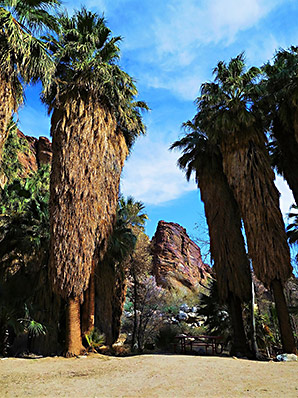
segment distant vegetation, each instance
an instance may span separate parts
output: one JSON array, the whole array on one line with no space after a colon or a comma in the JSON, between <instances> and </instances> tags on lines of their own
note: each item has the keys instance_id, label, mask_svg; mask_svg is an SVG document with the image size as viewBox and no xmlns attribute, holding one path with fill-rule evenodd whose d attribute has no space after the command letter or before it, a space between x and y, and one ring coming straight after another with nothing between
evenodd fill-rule
<instances>
[{"instance_id":1,"label":"distant vegetation","mask_svg":"<svg viewBox=\"0 0 298 398\"><path fill-rule=\"evenodd\" d=\"M187 179L194 174L205 208L210 238L210 247L216 278L209 287L209 293L179 299L159 287L151 274L152 260L149 240L144 231L147 216L143 204L131 198L124 199L119 192L120 177L124 163L137 137L146 131L141 114L148 109L147 103L137 100L138 92L133 78L120 68L120 37L113 36L104 18L82 7L71 16L60 10L60 0L38 0L30 2L8 0L0 2L0 172L1 192L0 215L0 350L3 355L22 353L25 338L27 351L48 354L78 355L86 350L97 350L104 344L112 347L123 330L130 351L141 351L151 346L169 349L176 333L210 333L224 335L230 342L230 354L258 358L260 349L267 354L274 345L289 353L297 353L297 319L290 316L298 310L292 305L289 313L284 287L292 274L289 244L297 245L298 153L297 95L298 91L298 48L280 49L269 62L261 67L246 68L244 53L227 62L219 61L214 70L214 81L202 84L199 96L195 101L198 110L193 119L183 123L186 135L170 147L183 151L177 163L185 171ZM51 115L52 164L40 166L35 173L24 173L19 156L23 151L30 155L28 143L22 139L12 118L22 102L26 84L42 82L42 99ZM286 232L279 204L279 194L274 183L274 170L284 177L293 193L295 201ZM255 305L251 270L273 293L275 304L258 311ZM183 305L193 305L192 318L201 316L202 324L191 326L176 319Z\"/></svg>"}]
</instances>

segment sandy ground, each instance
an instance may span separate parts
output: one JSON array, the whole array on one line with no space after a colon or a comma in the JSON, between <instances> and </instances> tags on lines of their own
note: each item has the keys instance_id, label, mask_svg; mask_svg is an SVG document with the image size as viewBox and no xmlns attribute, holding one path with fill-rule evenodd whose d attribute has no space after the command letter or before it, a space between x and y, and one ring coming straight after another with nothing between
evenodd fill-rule
<instances>
[{"instance_id":1,"label":"sandy ground","mask_svg":"<svg viewBox=\"0 0 298 398\"><path fill-rule=\"evenodd\" d=\"M174 355L148 355L119 358L96 355L81 358L65 359L60 357L35 359L0 359L0 397L135 397L227 397L231 398L236 397L298 397L298 362L260 362L229 358Z\"/></svg>"}]
</instances>

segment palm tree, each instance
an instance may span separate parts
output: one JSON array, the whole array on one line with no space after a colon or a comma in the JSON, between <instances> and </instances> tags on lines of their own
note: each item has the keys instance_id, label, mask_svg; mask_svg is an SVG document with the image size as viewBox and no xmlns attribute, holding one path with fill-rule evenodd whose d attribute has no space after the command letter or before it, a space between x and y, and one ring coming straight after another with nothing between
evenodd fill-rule
<instances>
[{"instance_id":1,"label":"palm tree","mask_svg":"<svg viewBox=\"0 0 298 398\"><path fill-rule=\"evenodd\" d=\"M115 226L112 235L110 236L108 249L102 261L100 261L96 269L96 306L97 310L96 317L96 326L106 335L106 344L111 345L117 340L120 330L120 320L122 313L126 294L127 278L127 271L131 264L131 258L138 240L139 232L144 230L144 224L148 217L144 212L144 205L130 196L125 200L123 196L120 196L117 211L117 217Z\"/></svg>"},{"instance_id":2,"label":"palm tree","mask_svg":"<svg viewBox=\"0 0 298 398\"><path fill-rule=\"evenodd\" d=\"M121 37L111 37L111 31L106 27L104 19L82 8L71 17L64 13L59 17L60 30L57 37L48 37L52 54L57 64L51 83L44 91L44 100L52 113L51 124L51 132L53 139L53 158L52 162L50 212L51 231L50 268L54 288L67 302L67 343L66 354L70 356L79 353L82 347L80 325L80 304L83 300L84 293L88 288L94 264L105 255L116 214L120 176L124 162L137 136L145 130L139 110L148 109L144 102L134 102L137 91L132 78L120 69L116 62L119 57L118 43Z\"/></svg>"},{"instance_id":3,"label":"palm tree","mask_svg":"<svg viewBox=\"0 0 298 398\"><path fill-rule=\"evenodd\" d=\"M291 245L297 244L298 242L298 206L296 205L292 205L292 213L291 211L288 215L290 221L291 220L290 224L287 226L286 231L287 229L287 234L288 240Z\"/></svg>"},{"instance_id":4,"label":"palm tree","mask_svg":"<svg viewBox=\"0 0 298 398\"><path fill-rule=\"evenodd\" d=\"M201 129L207 132L209 138L219 144L223 159L223 169L240 210L244 224L249 252L256 275L266 286L270 286L273 291L279 319L283 348L285 352L294 352L296 348L283 289L283 285L291 275L292 271L289 249L286 238L284 224L279 205L279 194L274 184L274 174L271 168L269 156L265 146L266 142L264 131L267 126L264 122L262 110L256 101L259 95L258 87L255 83L259 76L260 72L258 68L253 67L245 71L244 55L241 54L231 60L228 65L220 61L214 71L215 81L211 83L206 83L201 86L201 94L197 100L198 112L196 116L196 121Z\"/></svg>"},{"instance_id":5,"label":"palm tree","mask_svg":"<svg viewBox=\"0 0 298 398\"><path fill-rule=\"evenodd\" d=\"M2 149L8 133L7 127L13 113L23 101L23 85L31 81L37 81L42 75L45 81L53 66L53 62L49 56L46 48L42 41L33 35L45 29L53 29L56 25L55 18L49 13L53 7L59 4L60 0L32 0L28 1L14 0L0 0L0 160L1 158Z\"/></svg>"},{"instance_id":6,"label":"palm tree","mask_svg":"<svg viewBox=\"0 0 298 398\"><path fill-rule=\"evenodd\" d=\"M269 119L272 122L271 131L273 138L272 149L273 147L272 155L273 163L279 173L286 179L295 199L297 205L298 203L298 159L297 155L298 151L298 126L297 122L298 108L297 104L298 82L298 47L292 47L288 50L280 50L275 55L273 64L268 63L262 67L267 77L261 83L265 90L263 101L263 106L265 105Z\"/></svg>"},{"instance_id":7,"label":"palm tree","mask_svg":"<svg viewBox=\"0 0 298 398\"><path fill-rule=\"evenodd\" d=\"M143 230L147 216L144 212L144 205L130 197L126 200L121 196L119 200L116 223L112 235L110 236L108 249L102 261L100 261L96 269L96 327L105 334L106 340L106 344L111 345L117 340L120 330L120 320L122 313L126 294L127 276L127 269L130 265L131 261L131 257L134 251L138 236L138 232Z\"/></svg>"},{"instance_id":8,"label":"palm tree","mask_svg":"<svg viewBox=\"0 0 298 398\"><path fill-rule=\"evenodd\" d=\"M233 345L231 352L233 355L239 352L247 356L249 350L247 346L242 316L241 303L251 300L251 278L249 261L246 254L244 240L241 230L241 220L237 204L223 172L221 155L218 147L210 142L207 136L197 128L194 121L189 121L183 125L191 132L172 145L170 149L177 148L183 151L183 155L178 159L178 164L186 173L187 180L194 173L201 194L201 198L204 204L210 238L210 248L216 274L219 297L221 302L229 305L234 334Z\"/></svg>"}]
</instances>

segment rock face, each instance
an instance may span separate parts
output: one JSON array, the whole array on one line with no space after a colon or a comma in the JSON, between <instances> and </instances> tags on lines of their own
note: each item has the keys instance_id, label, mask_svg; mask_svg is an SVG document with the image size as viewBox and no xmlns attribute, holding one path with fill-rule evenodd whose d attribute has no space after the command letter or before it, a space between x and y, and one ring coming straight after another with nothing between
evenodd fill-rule
<instances>
[{"instance_id":1,"label":"rock face","mask_svg":"<svg viewBox=\"0 0 298 398\"><path fill-rule=\"evenodd\" d=\"M52 157L52 145L48 138L44 137L35 138L35 137L26 136L20 131L18 131L18 136L23 139L27 140L29 145L30 153L19 152L18 157L24 171L24 174L28 175L36 171L41 165L46 164L50 164Z\"/></svg>"},{"instance_id":2,"label":"rock face","mask_svg":"<svg viewBox=\"0 0 298 398\"><path fill-rule=\"evenodd\" d=\"M203 263L200 249L188 236L185 229L178 224L170 222L159 221L156 232L152 240L153 266L153 273L159 286L170 289L179 289L183 288L195 291L201 286L206 286L207 280L212 274L212 270L207 264Z\"/></svg>"}]
</instances>

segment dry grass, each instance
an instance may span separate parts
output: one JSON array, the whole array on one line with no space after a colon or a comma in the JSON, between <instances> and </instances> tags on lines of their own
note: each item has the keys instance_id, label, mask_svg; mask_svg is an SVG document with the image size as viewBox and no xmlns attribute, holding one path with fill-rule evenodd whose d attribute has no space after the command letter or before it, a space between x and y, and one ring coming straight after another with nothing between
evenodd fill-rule
<instances>
[{"instance_id":1,"label":"dry grass","mask_svg":"<svg viewBox=\"0 0 298 398\"><path fill-rule=\"evenodd\" d=\"M222 397L298 397L297 362L286 363L264 362L259 362L229 358L189 356L177 355L149 355L120 358L92 355L86 358L67 359L61 358L44 358L36 360L28 359L14 359L0 360L1 377L0 384L1 397L110 397Z\"/></svg>"}]
</instances>

